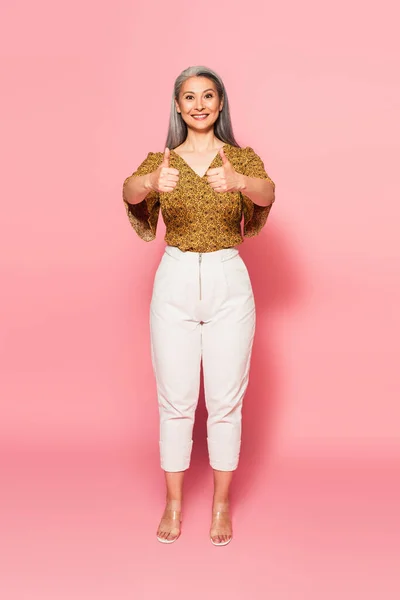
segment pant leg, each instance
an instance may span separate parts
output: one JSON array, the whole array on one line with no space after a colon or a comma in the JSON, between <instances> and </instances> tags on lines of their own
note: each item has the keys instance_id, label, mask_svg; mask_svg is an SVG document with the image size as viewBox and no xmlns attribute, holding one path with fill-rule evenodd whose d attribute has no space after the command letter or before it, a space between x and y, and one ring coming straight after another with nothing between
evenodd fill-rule
<instances>
[{"instance_id":1,"label":"pant leg","mask_svg":"<svg viewBox=\"0 0 400 600\"><path fill-rule=\"evenodd\" d=\"M161 469L171 472L183 471L189 468L193 441L192 436L196 406L198 402L200 382L201 342L201 326L190 313L191 300L188 274L183 262L164 254L155 279L150 310L150 333L153 368L156 380L160 421L159 437Z\"/></svg>"},{"instance_id":2,"label":"pant leg","mask_svg":"<svg viewBox=\"0 0 400 600\"><path fill-rule=\"evenodd\" d=\"M238 467L241 439L242 411L243 400L248 383L251 355L255 329L255 303L250 278L243 260L238 256L221 263L220 275L225 279L226 296L210 319L202 327L203 365L206 404L208 412L207 430L210 464L214 469L226 471L234 470Z\"/></svg>"}]
</instances>

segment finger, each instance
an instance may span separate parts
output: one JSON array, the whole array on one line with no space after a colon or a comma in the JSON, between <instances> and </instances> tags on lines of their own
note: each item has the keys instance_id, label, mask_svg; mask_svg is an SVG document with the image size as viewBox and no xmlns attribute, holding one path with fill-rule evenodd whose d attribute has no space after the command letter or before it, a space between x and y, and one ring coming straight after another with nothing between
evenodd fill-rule
<instances>
[{"instance_id":1,"label":"finger","mask_svg":"<svg viewBox=\"0 0 400 600\"><path fill-rule=\"evenodd\" d=\"M179 179L179 177L175 175L168 175L163 181L168 185L171 183L177 183Z\"/></svg>"},{"instance_id":2,"label":"finger","mask_svg":"<svg viewBox=\"0 0 400 600\"><path fill-rule=\"evenodd\" d=\"M171 177L166 177L161 179L160 181L160 185L167 186L173 185L175 186L178 182L178 178L175 176L169 176Z\"/></svg>"},{"instance_id":3,"label":"finger","mask_svg":"<svg viewBox=\"0 0 400 600\"><path fill-rule=\"evenodd\" d=\"M174 170L173 172L172 172L168 170L162 173L163 178L167 179L171 179L169 178L176 180L179 178L179 171Z\"/></svg>"},{"instance_id":4,"label":"finger","mask_svg":"<svg viewBox=\"0 0 400 600\"><path fill-rule=\"evenodd\" d=\"M166 147L164 153L162 164L162 167L169 167L169 165L170 151L168 147Z\"/></svg>"},{"instance_id":5,"label":"finger","mask_svg":"<svg viewBox=\"0 0 400 600\"><path fill-rule=\"evenodd\" d=\"M215 192L222 193L226 191L225 188L226 187L222 185L217 183L213 183L215 184L210 184L212 188Z\"/></svg>"},{"instance_id":6,"label":"finger","mask_svg":"<svg viewBox=\"0 0 400 600\"><path fill-rule=\"evenodd\" d=\"M219 167L215 167L217 168L212 168L207 170L206 174L209 175L213 175L218 174L223 172L223 168Z\"/></svg>"},{"instance_id":7,"label":"finger","mask_svg":"<svg viewBox=\"0 0 400 600\"><path fill-rule=\"evenodd\" d=\"M208 180L208 184L212 187L214 188L216 187L223 188L221 187L226 187L226 182L225 180L221 180L221 178L212 178Z\"/></svg>"},{"instance_id":8,"label":"finger","mask_svg":"<svg viewBox=\"0 0 400 600\"><path fill-rule=\"evenodd\" d=\"M220 175L212 175L207 177L209 183L214 182L212 183L216 182L221 181L221 179Z\"/></svg>"},{"instance_id":9,"label":"finger","mask_svg":"<svg viewBox=\"0 0 400 600\"><path fill-rule=\"evenodd\" d=\"M167 168L169 169L165 172L169 174L179 175L179 170L174 168Z\"/></svg>"},{"instance_id":10,"label":"finger","mask_svg":"<svg viewBox=\"0 0 400 600\"><path fill-rule=\"evenodd\" d=\"M221 157L223 165L225 165L229 163L229 161L224 152L224 150L222 147L219 151L219 153Z\"/></svg>"},{"instance_id":11,"label":"finger","mask_svg":"<svg viewBox=\"0 0 400 600\"><path fill-rule=\"evenodd\" d=\"M164 185L160 187L159 191L162 192L172 192L175 188L177 186L173 185Z\"/></svg>"}]
</instances>

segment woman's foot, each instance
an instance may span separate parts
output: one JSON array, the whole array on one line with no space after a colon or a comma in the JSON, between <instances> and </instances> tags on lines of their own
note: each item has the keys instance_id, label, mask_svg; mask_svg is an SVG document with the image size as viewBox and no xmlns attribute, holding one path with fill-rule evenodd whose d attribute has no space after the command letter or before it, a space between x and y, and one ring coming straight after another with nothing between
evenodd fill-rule
<instances>
[{"instance_id":1,"label":"woman's foot","mask_svg":"<svg viewBox=\"0 0 400 600\"><path fill-rule=\"evenodd\" d=\"M182 517L181 510L181 502L177 501L169 501L167 503L158 528L157 533L157 539L163 543L171 543L177 540L180 534Z\"/></svg>"},{"instance_id":2,"label":"woman's foot","mask_svg":"<svg viewBox=\"0 0 400 600\"><path fill-rule=\"evenodd\" d=\"M232 524L230 514L229 502L220 502L216 503L214 502L212 513L212 521L210 531L211 542L215 545L226 545L232 540Z\"/></svg>"}]
</instances>

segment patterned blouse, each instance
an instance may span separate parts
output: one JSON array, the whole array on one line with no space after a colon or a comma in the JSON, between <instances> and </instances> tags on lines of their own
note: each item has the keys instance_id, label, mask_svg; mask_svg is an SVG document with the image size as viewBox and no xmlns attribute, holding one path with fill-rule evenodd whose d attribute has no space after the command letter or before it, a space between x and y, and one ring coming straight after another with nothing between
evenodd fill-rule
<instances>
[{"instance_id":1,"label":"patterned blouse","mask_svg":"<svg viewBox=\"0 0 400 600\"><path fill-rule=\"evenodd\" d=\"M123 200L130 223L138 235L145 241L155 240L160 207L166 227L165 241L168 245L177 247L183 251L191 251L203 253L236 246L243 242L243 237L250 237L257 235L265 224L272 205L264 207L254 204L251 199L240 192L216 192L208 183L206 174L201 178L181 156L171 150L169 163L171 168L179 169L179 179L175 188L170 192L162 192L150 191L139 204L128 204L125 195L125 185L131 177L144 175L155 171L163 160L163 152L150 153L134 172L125 180L123 186ZM275 185L266 172L261 158L249 147L241 148L225 143L224 152L236 171L250 177L266 179ZM223 166L221 157L218 152L208 168ZM243 236L241 227L243 216Z\"/></svg>"}]
</instances>

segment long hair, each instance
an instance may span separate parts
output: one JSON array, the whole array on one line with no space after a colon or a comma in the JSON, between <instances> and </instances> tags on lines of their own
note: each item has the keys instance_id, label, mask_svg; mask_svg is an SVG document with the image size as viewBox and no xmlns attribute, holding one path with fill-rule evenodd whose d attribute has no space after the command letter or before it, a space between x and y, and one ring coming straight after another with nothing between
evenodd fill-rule
<instances>
[{"instance_id":1,"label":"long hair","mask_svg":"<svg viewBox=\"0 0 400 600\"><path fill-rule=\"evenodd\" d=\"M171 103L171 107L168 132L165 147L172 149L177 147L184 142L187 136L187 126L180 113L176 111L175 99L178 100L179 94L183 83L190 77L196 76L206 77L210 79L215 83L219 97L224 100L222 109L214 125L214 132L217 138L224 142L237 147L240 147L236 141L233 132L229 108L229 104L226 90L222 80L217 73L205 66L193 66L185 69L175 80Z\"/></svg>"}]
</instances>

